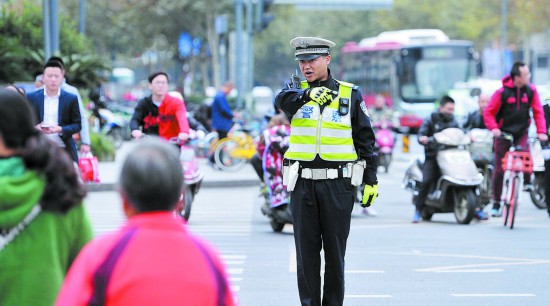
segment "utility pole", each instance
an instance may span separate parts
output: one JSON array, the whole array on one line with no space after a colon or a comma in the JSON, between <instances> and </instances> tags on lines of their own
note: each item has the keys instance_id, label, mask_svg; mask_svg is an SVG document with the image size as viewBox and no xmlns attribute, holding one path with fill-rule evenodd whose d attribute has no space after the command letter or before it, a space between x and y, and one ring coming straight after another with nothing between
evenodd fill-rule
<instances>
[{"instance_id":1,"label":"utility pole","mask_svg":"<svg viewBox=\"0 0 550 306\"><path fill-rule=\"evenodd\" d=\"M51 43L50 20L50 0L43 0L43 23L44 45L44 55L45 59L49 58L52 54Z\"/></svg>"},{"instance_id":2,"label":"utility pole","mask_svg":"<svg viewBox=\"0 0 550 306\"><path fill-rule=\"evenodd\" d=\"M215 19L215 25L216 33L219 38L219 47L220 69L220 79L216 81L221 85L227 81L227 45L226 40L228 29L228 19L227 15L218 15Z\"/></svg>"},{"instance_id":3,"label":"utility pole","mask_svg":"<svg viewBox=\"0 0 550 306\"><path fill-rule=\"evenodd\" d=\"M58 52L60 48L59 38L58 15L58 0L51 0L50 5L50 22L51 44L51 51L52 55Z\"/></svg>"},{"instance_id":4,"label":"utility pole","mask_svg":"<svg viewBox=\"0 0 550 306\"><path fill-rule=\"evenodd\" d=\"M85 0L79 0L79 33L84 34L85 32Z\"/></svg>"},{"instance_id":5,"label":"utility pole","mask_svg":"<svg viewBox=\"0 0 550 306\"><path fill-rule=\"evenodd\" d=\"M248 37L247 64L247 83L246 90L248 91L252 90L254 81L253 73L254 69L253 36L254 36L253 27L253 5L252 0L248 0L247 5L247 24L246 22L247 28Z\"/></svg>"},{"instance_id":6,"label":"utility pole","mask_svg":"<svg viewBox=\"0 0 550 306\"><path fill-rule=\"evenodd\" d=\"M242 92L243 88L242 79L242 33L243 6L243 0L235 0L235 6L236 40L236 44L235 48L236 52L235 59L235 86L237 90L237 108L242 108Z\"/></svg>"},{"instance_id":7,"label":"utility pole","mask_svg":"<svg viewBox=\"0 0 550 306\"><path fill-rule=\"evenodd\" d=\"M507 26L508 4L508 0L501 0L501 67L502 75L503 75L507 74L505 70L507 65L506 60L506 49L508 44L507 39Z\"/></svg>"}]
</instances>

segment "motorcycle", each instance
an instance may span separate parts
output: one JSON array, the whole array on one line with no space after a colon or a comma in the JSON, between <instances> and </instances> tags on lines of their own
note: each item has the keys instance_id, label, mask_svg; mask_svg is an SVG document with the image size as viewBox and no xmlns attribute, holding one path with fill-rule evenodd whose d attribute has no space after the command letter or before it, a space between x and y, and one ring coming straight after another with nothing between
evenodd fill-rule
<instances>
[{"instance_id":1,"label":"motorcycle","mask_svg":"<svg viewBox=\"0 0 550 306\"><path fill-rule=\"evenodd\" d=\"M543 150L548 148L543 148L540 142L534 138L529 141L530 150L533 162L533 173L531 177L531 181L533 185L533 189L529 190L530 197L533 203L537 208L542 209L546 209L547 207L544 184L544 175L545 169L544 162L545 160Z\"/></svg>"},{"instance_id":2,"label":"motorcycle","mask_svg":"<svg viewBox=\"0 0 550 306\"><path fill-rule=\"evenodd\" d=\"M425 207L421 212L422 220L430 221L434 213L446 213L453 212L458 224L469 224L472 220L479 205L477 198L480 194L479 187L484 177L479 173L466 146L470 143L470 138L460 128L448 128L435 134L428 140L432 144L436 144L438 148L436 159L442 174L435 184L430 187L430 191L426 200ZM423 163L417 158L407 169L403 181L403 188L413 191L413 204L419 191L419 186L422 182L422 171Z\"/></svg>"},{"instance_id":3,"label":"motorcycle","mask_svg":"<svg viewBox=\"0 0 550 306\"><path fill-rule=\"evenodd\" d=\"M393 148L395 143L395 138L392 131L393 126L391 122L387 120L383 120L374 124L376 141L375 144L375 151L378 155L378 166L382 166L384 168L384 172L387 173L392 159Z\"/></svg>"},{"instance_id":4,"label":"motorcycle","mask_svg":"<svg viewBox=\"0 0 550 306\"><path fill-rule=\"evenodd\" d=\"M91 118L91 125L94 132L100 132L104 134L108 137L115 148L117 149L121 147L125 139L125 130L128 125L123 118L119 115L106 108L102 108L98 110L99 118L94 115Z\"/></svg>"},{"instance_id":5,"label":"motorcycle","mask_svg":"<svg viewBox=\"0 0 550 306\"><path fill-rule=\"evenodd\" d=\"M492 178L494 170L493 162L494 158L493 147L493 135L489 130L485 129L474 128L469 131L469 134L471 141L469 148L470 153L479 173L483 174L483 180L480 185L480 198L481 206L483 207L491 202L492 198Z\"/></svg>"},{"instance_id":6,"label":"motorcycle","mask_svg":"<svg viewBox=\"0 0 550 306\"><path fill-rule=\"evenodd\" d=\"M270 219L270 224L274 232L281 232L286 224L292 224L292 217L290 203L290 196L282 182L282 169L284 152L288 149L288 144L290 132L289 126L283 125L278 125L264 131L265 148L259 145L258 150L262 157L262 166L264 173L264 182L261 193L265 200L261 208L261 212Z\"/></svg>"},{"instance_id":7,"label":"motorcycle","mask_svg":"<svg viewBox=\"0 0 550 306\"><path fill-rule=\"evenodd\" d=\"M194 199L200 189L203 178L203 174L199 166L199 161L195 154L195 150L189 143L189 141L181 143L178 138L172 138L169 143L178 144L180 147L180 161L182 166L184 179L184 183L181 203L176 208L176 212L180 215L187 221L189 220ZM195 139L195 131L190 130L190 140Z\"/></svg>"}]
</instances>

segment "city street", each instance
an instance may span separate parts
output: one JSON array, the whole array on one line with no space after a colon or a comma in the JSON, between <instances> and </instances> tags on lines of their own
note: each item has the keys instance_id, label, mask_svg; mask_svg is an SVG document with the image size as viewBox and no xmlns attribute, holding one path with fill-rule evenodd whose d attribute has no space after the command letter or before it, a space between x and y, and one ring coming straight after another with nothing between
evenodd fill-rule
<instances>
[{"instance_id":1,"label":"city street","mask_svg":"<svg viewBox=\"0 0 550 306\"><path fill-rule=\"evenodd\" d=\"M550 273L550 221L546 211L535 208L526 192L519 208L514 230L502 226L502 218L492 218L487 221L474 221L469 225L457 225L453 214L435 214L431 222L411 223L412 213L411 194L401 188L402 177L411 159L421 153L420 148L413 144L410 153L400 153L401 147L396 147L396 156L388 174L379 173L380 195L374 206L378 216L365 216L358 205L354 211L346 258L346 297L343 305L550 305L550 292L545 284ZM235 188L203 188L196 197L189 223L190 230L215 246L225 261L230 277L231 285L240 305L299 305L296 281L295 253L291 225L287 225L281 234L272 232L268 219L260 213L259 186L252 186ZM124 221L120 201L115 191L90 192L86 200L86 205L91 216L96 236L115 229ZM417 138L411 137L411 143L415 143Z\"/></svg>"}]
</instances>

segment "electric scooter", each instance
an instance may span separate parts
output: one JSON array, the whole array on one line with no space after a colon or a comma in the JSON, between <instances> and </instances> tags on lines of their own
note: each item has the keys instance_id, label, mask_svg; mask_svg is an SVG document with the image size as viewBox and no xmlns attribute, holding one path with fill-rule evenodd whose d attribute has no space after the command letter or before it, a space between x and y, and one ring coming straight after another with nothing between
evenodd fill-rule
<instances>
[{"instance_id":1,"label":"electric scooter","mask_svg":"<svg viewBox=\"0 0 550 306\"><path fill-rule=\"evenodd\" d=\"M454 213L456 219L459 224L469 224L475 215L475 212L479 205L478 198L480 194L479 187L484 177L479 173L475 164L466 146L470 143L470 138L461 129L455 128L447 128L440 132L436 133L429 139L430 143L438 144L438 150L436 159L441 171L441 175L434 186L430 186L430 191L426 200L425 207L421 212L422 219L426 221L430 221L434 213ZM413 191L413 204L419 191L419 186L422 182L422 170L423 164L419 159L415 159L406 171L403 181L403 188Z\"/></svg>"},{"instance_id":2,"label":"electric scooter","mask_svg":"<svg viewBox=\"0 0 550 306\"><path fill-rule=\"evenodd\" d=\"M188 142L181 143L177 137L170 139L170 143L176 144L180 145L180 161L183 169L184 183L181 203L177 205L176 212L180 215L187 221L189 220L194 199L200 189L203 178L203 174L199 166L199 160L195 154L195 150ZM195 139L195 130L190 130L189 140Z\"/></svg>"},{"instance_id":3,"label":"electric scooter","mask_svg":"<svg viewBox=\"0 0 550 306\"><path fill-rule=\"evenodd\" d=\"M393 126L391 122L387 120L382 120L374 124L376 141L375 146L375 151L378 155L378 166L382 166L384 168L384 172L387 173L392 160L393 148L395 143L395 139L394 135L392 131Z\"/></svg>"}]
</instances>

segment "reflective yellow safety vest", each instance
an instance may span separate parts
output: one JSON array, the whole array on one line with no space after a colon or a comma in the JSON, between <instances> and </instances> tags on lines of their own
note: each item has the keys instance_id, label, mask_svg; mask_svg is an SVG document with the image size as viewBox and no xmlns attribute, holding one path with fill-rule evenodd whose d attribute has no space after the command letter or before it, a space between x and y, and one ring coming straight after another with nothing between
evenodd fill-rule
<instances>
[{"instance_id":1,"label":"reflective yellow safety vest","mask_svg":"<svg viewBox=\"0 0 550 306\"><path fill-rule=\"evenodd\" d=\"M310 161L314 160L317 154L324 160L331 161L353 161L357 159L357 154L353 143L350 111L345 115L341 115L338 110L341 98L347 98L350 102L351 107L351 97L352 89L354 85L346 82L338 81L340 85L338 95L330 104L325 106L322 113L320 111L320 105L315 102L311 101L303 105L294 115L291 122L291 129L290 144L289 148L285 154L285 158L293 160ZM302 81L302 88L305 89L309 87L308 81Z\"/></svg>"}]
</instances>

